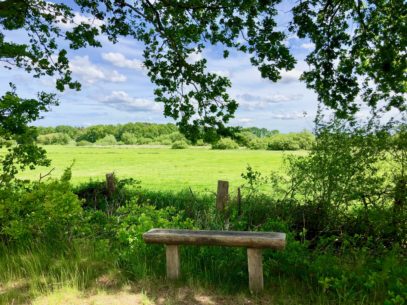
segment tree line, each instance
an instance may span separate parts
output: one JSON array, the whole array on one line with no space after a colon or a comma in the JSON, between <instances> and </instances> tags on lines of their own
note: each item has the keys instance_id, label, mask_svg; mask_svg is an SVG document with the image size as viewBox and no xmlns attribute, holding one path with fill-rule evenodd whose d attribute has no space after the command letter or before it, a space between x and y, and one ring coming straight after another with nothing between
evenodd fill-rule
<instances>
[{"instance_id":1,"label":"tree line","mask_svg":"<svg viewBox=\"0 0 407 305\"><path fill-rule=\"evenodd\" d=\"M148 144L167 145L171 145L175 148L185 148L189 145L195 145L199 146L212 145L212 149L236 149L240 147L245 147L256 150L260 149L279 150L310 150L315 140L315 136L310 132L305 130L300 132L295 132L283 134L276 130L269 130L265 128L259 128L255 127L243 128L239 127L235 133L230 137L220 138L215 142L211 142L201 139L193 143L185 138L176 125L170 123L166 124L158 124L150 123L136 122L132 123L111 125L97 125L86 127L76 127L64 125L60 125L55 127L36 127L37 132L36 143L43 145L71 145L84 146L96 144L97 145L143 145Z\"/></svg>"}]
</instances>

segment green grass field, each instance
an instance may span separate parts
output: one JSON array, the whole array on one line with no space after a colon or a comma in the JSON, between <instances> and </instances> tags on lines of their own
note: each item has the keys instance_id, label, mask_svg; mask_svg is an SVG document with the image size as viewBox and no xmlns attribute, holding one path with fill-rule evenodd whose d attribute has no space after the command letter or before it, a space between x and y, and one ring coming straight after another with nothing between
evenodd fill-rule
<instances>
[{"instance_id":1,"label":"green grass field","mask_svg":"<svg viewBox=\"0 0 407 305\"><path fill-rule=\"evenodd\" d=\"M282 170L284 156L289 153L270 151L256 151L243 149L237 150L211 150L204 147L200 147L178 150L162 147L123 146L103 147L48 146L47 146L48 157L53 161L50 168L39 168L33 171L28 171L22 174L22 178L38 179L40 173L43 175L53 168L52 177L59 177L64 169L75 160L72 183L84 182L90 179L97 180L104 179L105 174L114 171L119 178L134 178L141 181L142 186L149 189L172 190L179 190L190 186L195 190L215 189L217 180L222 179L230 181L232 187L240 185L243 181L240 175L244 171L249 163L254 169L266 174L273 170ZM294 152L299 155L305 152Z\"/></svg>"}]
</instances>

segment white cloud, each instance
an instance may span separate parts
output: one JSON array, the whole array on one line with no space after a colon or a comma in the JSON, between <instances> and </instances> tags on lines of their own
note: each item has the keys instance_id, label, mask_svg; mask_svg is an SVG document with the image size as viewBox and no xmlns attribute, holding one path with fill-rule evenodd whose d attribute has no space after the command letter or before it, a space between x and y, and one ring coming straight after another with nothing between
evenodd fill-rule
<instances>
[{"instance_id":1,"label":"white cloud","mask_svg":"<svg viewBox=\"0 0 407 305\"><path fill-rule=\"evenodd\" d=\"M211 73L214 73L218 75L224 77L228 77L229 79L231 75L229 71L223 70L213 70L215 71L211 71Z\"/></svg>"},{"instance_id":2,"label":"white cloud","mask_svg":"<svg viewBox=\"0 0 407 305\"><path fill-rule=\"evenodd\" d=\"M274 104L290 102L300 99L302 96L301 94L297 94L289 95L278 94L263 96L256 95L245 93L236 96L237 101L242 109L250 110L263 109L267 108L270 104Z\"/></svg>"},{"instance_id":3,"label":"white cloud","mask_svg":"<svg viewBox=\"0 0 407 305\"><path fill-rule=\"evenodd\" d=\"M270 117L271 119L286 120L295 120L302 119L308 116L306 112L292 112L290 113L279 113L271 114Z\"/></svg>"},{"instance_id":4,"label":"white cloud","mask_svg":"<svg viewBox=\"0 0 407 305\"><path fill-rule=\"evenodd\" d=\"M141 112L160 111L160 107L154 102L148 99L140 98L136 98L129 96L126 92L122 91L113 91L112 94L102 99L101 102L104 104L119 110L125 111L136 112Z\"/></svg>"},{"instance_id":5,"label":"white cloud","mask_svg":"<svg viewBox=\"0 0 407 305\"><path fill-rule=\"evenodd\" d=\"M64 22L60 16L57 20L59 27L63 29L70 30L74 28L76 26L82 23L86 24L91 25L98 28L102 26L105 23L101 20L97 19L93 17L92 18L81 14L80 12L74 12L74 15L72 19L69 19Z\"/></svg>"},{"instance_id":6,"label":"white cloud","mask_svg":"<svg viewBox=\"0 0 407 305\"><path fill-rule=\"evenodd\" d=\"M251 118L236 118L235 120L237 123L246 124L253 122L253 119Z\"/></svg>"},{"instance_id":7,"label":"white cloud","mask_svg":"<svg viewBox=\"0 0 407 305\"><path fill-rule=\"evenodd\" d=\"M315 44L313 43L302 43L300 47L304 49L310 50L315 48Z\"/></svg>"},{"instance_id":8,"label":"white cloud","mask_svg":"<svg viewBox=\"0 0 407 305\"><path fill-rule=\"evenodd\" d=\"M292 69L294 70L286 71L285 70L281 72L281 76L282 76L281 80L278 81L281 83L282 83L286 84L294 82L298 82L300 77L303 72L303 71L296 69Z\"/></svg>"},{"instance_id":9,"label":"white cloud","mask_svg":"<svg viewBox=\"0 0 407 305\"><path fill-rule=\"evenodd\" d=\"M192 64L198 61L203 59L202 53L200 52L195 52L197 51L190 53L187 58L187 62L191 64Z\"/></svg>"},{"instance_id":10,"label":"white cloud","mask_svg":"<svg viewBox=\"0 0 407 305\"><path fill-rule=\"evenodd\" d=\"M103 59L118 67L125 68L127 68L137 70L142 70L144 66L142 62L140 60L136 59L127 59L123 54L116 52L110 52L106 53L103 53L102 56Z\"/></svg>"},{"instance_id":11,"label":"white cloud","mask_svg":"<svg viewBox=\"0 0 407 305\"><path fill-rule=\"evenodd\" d=\"M112 82L123 82L127 80L126 76L120 73L115 70L111 71L105 71L98 66L91 63L88 56L75 56L70 62L70 68L75 75L82 79L82 81L92 84L100 80Z\"/></svg>"}]
</instances>

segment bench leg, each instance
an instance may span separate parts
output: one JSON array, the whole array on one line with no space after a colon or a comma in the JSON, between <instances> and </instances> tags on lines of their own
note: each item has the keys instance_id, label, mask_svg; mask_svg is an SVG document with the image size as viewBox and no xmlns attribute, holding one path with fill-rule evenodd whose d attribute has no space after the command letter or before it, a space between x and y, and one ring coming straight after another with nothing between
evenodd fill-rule
<instances>
[{"instance_id":1,"label":"bench leg","mask_svg":"<svg viewBox=\"0 0 407 305\"><path fill-rule=\"evenodd\" d=\"M179 246L177 245L166 245L166 266L167 278L170 279L178 279L180 275L180 269L179 250Z\"/></svg>"},{"instance_id":2,"label":"bench leg","mask_svg":"<svg viewBox=\"0 0 407 305\"><path fill-rule=\"evenodd\" d=\"M263 276L262 255L262 251L261 249L251 248L247 248L248 263L249 283L249 287L250 291L255 293L259 292L263 290Z\"/></svg>"}]
</instances>

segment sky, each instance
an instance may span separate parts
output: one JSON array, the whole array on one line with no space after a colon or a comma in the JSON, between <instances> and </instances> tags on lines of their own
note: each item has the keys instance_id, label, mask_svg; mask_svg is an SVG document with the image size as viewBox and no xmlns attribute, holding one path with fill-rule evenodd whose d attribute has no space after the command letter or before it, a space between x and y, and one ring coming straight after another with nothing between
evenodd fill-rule
<instances>
[{"instance_id":1,"label":"sky","mask_svg":"<svg viewBox=\"0 0 407 305\"><path fill-rule=\"evenodd\" d=\"M81 126L88 126L96 124L111 124L137 122L172 123L173 119L164 117L162 105L154 102L154 86L150 81L142 64L143 44L129 38L124 38L114 45L105 38L101 36L102 48L88 48L69 52L70 63L74 78L82 83L82 91L67 90L61 93L55 90L54 79L50 77L34 78L24 71L16 69L10 70L0 67L0 95L9 89L8 83L12 81L17 87L17 93L23 97L33 97L39 91L56 92L60 101L60 105L52 108L52 111L44 114L42 119L36 122L35 125L48 126L64 125ZM317 106L317 95L298 80L301 73L308 68L304 59L314 46L308 41L290 34L285 42L298 62L294 70L282 72L282 79L275 83L269 80L262 79L257 69L250 64L249 55L232 51L228 59L223 58L218 46L208 46L202 53L190 58L192 61L204 57L208 60L208 70L230 78L232 86L227 92L238 101L239 107L230 124L247 127L252 126L270 129L277 129L283 132L300 131L304 129L312 130ZM289 11L290 2L286 0L279 7L278 26L285 28L291 15ZM25 41L24 31L5 32L7 40ZM87 22L87 17L77 11L75 19Z\"/></svg>"}]
</instances>

